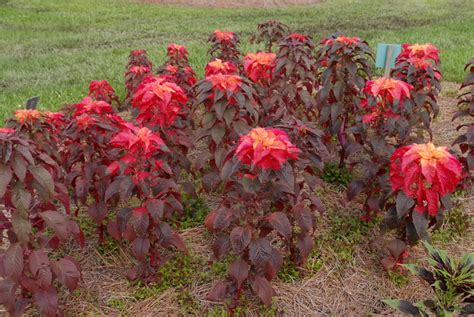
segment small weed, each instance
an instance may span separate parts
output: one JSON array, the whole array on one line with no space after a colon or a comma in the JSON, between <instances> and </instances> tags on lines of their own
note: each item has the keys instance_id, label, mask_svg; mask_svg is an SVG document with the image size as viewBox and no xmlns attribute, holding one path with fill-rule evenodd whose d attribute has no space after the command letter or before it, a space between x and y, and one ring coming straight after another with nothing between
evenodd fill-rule
<instances>
[{"instance_id":1,"label":"small weed","mask_svg":"<svg viewBox=\"0 0 474 317\"><path fill-rule=\"evenodd\" d=\"M194 282L207 282L212 280L212 274L210 274L210 269L205 258L198 256L194 256L191 254L186 255L182 254L177 254L174 258L170 260L158 270L159 280L156 284L150 285L144 285L138 281L138 286L134 293L136 300L142 300L157 295L170 288L179 287L183 288Z\"/></svg>"},{"instance_id":2,"label":"small weed","mask_svg":"<svg viewBox=\"0 0 474 317\"><path fill-rule=\"evenodd\" d=\"M125 309L126 305L126 304L123 299L117 298L111 298L107 300L107 304L108 306L117 310L122 311Z\"/></svg>"},{"instance_id":3,"label":"small weed","mask_svg":"<svg viewBox=\"0 0 474 317\"><path fill-rule=\"evenodd\" d=\"M310 271L310 274L314 274L321 269L324 263L323 259L320 254L317 254L316 250L313 250L306 263L305 268Z\"/></svg>"},{"instance_id":4,"label":"small weed","mask_svg":"<svg viewBox=\"0 0 474 317\"><path fill-rule=\"evenodd\" d=\"M284 263L281 269L278 274L279 279L284 282L287 283L292 283L298 280L300 276L300 272L299 272L297 267L294 262L288 261L284 261Z\"/></svg>"},{"instance_id":5,"label":"small weed","mask_svg":"<svg viewBox=\"0 0 474 317\"><path fill-rule=\"evenodd\" d=\"M455 241L462 237L466 234L468 229L472 222L469 217L466 216L461 207L454 207L451 211L446 213L446 217L442 226L440 229L433 232L432 237L433 241L437 241L443 243L447 243Z\"/></svg>"},{"instance_id":6,"label":"small weed","mask_svg":"<svg viewBox=\"0 0 474 317\"><path fill-rule=\"evenodd\" d=\"M325 182L337 185L347 186L351 181L354 178L351 172L345 167L340 168L337 164L331 163L326 163L323 170L322 178Z\"/></svg>"},{"instance_id":7,"label":"small weed","mask_svg":"<svg viewBox=\"0 0 474 317\"><path fill-rule=\"evenodd\" d=\"M184 215L180 222L180 228L183 229L191 228L204 223L204 220L209 211L209 207L208 207L203 199L199 197L197 198L191 198L188 194L183 194Z\"/></svg>"},{"instance_id":8,"label":"small weed","mask_svg":"<svg viewBox=\"0 0 474 317\"><path fill-rule=\"evenodd\" d=\"M181 288L184 293L186 288L193 283L204 283L216 280L223 277L227 272L227 268L232 258L225 258L220 261L215 263L211 266L209 266L206 258L191 254L177 254L175 257L166 262L167 263L158 270L159 281L155 284L151 285L144 285L139 282L134 293L136 300L142 300L157 295L170 288Z\"/></svg>"},{"instance_id":9,"label":"small weed","mask_svg":"<svg viewBox=\"0 0 474 317\"><path fill-rule=\"evenodd\" d=\"M196 300L192 294L188 291L183 291L178 293L177 299L179 304L180 310L182 315L187 316L195 315L200 315L201 307L201 305Z\"/></svg>"},{"instance_id":10,"label":"small weed","mask_svg":"<svg viewBox=\"0 0 474 317\"><path fill-rule=\"evenodd\" d=\"M380 219L376 219L376 221L370 222L366 222L361 220L358 215L345 215L334 213L328 215L329 224L331 229L329 233L316 239L317 244L320 244L319 249L323 248L323 246L328 246L336 255L338 259L347 262L352 261L353 257L354 247L369 238L369 230L379 223ZM320 262L319 266L322 265L322 259L319 258Z\"/></svg>"},{"instance_id":11,"label":"small weed","mask_svg":"<svg viewBox=\"0 0 474 317\"><path fill-rule=\"evenodd\" d=\"M398 288L402 288L407 286L410 281L410 279L406 276L398 272L392 271L388 271L388 275L391 282L397 286Z\"/></svg>"}]
</instances>

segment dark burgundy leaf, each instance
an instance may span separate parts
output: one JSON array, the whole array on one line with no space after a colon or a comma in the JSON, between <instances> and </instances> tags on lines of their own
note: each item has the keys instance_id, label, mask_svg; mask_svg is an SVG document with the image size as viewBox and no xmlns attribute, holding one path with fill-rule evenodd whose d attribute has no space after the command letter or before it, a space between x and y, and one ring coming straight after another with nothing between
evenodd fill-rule
<instances>
[{"instance_id":1,"label":"dark burgundy leaf","mask_svg":"<svg viewBox=\"0 0 474 317\"><path fill-rule=\"evenodd\" d=\"M243 282L247 279L250 268L250 265L241 258L237 258L231 265L229 270L229 274L234 280L237 284L237 288L240 288Z\"/></svg>"},{"instance_id":2,"label":"dark burgundy leaf","mask_svg":"<svg viewBox=\"0 0 474 317\"><path fill-rule=\"evenodd\" d=\"M396 204L397 214L398 218L401 219L408 213L415 204L415 201L411 198L407 197L405 193L402 191L400 191L397 196L396 200Z\"/></svg>"},{"instance_id":3,"label":"dark burgundy leaf","mask_svg":"<svg viewBox=\"0 0 474 317\"><path fill-rule=\"evenodd\" d=\"M299 204L294 206L293 210L298 224L301 228L302 229L307 232L312 232L313 230L313 216L312 214L304 204Z\"/></svg>"},{"instance_id":4,"label":"dark burgundy leaf","mask_svg":"<svg viewBox=\"0 0 474 317\"><path fill-rule=\"evenodd\" d=\"M211 134L212 138L216 144L219 144L222 140L224 136L226 131L225 124L221 122L217 122L213 127L211 131Z\"/></svg>"},{"instance_id":5,"label":"dark burgundy leaf","mask_svg":"<svg viewBox=\"0 0 474 317\"><path fill-rule=\"evenodd\" d=\"M227 289L229 285L229 281L223 280L217 283L209 293L206 297L207 300L214 301L218 301L225 297L227 292Z\"/></svg>"},{"instance_id":6,"label":"dark burgundy leaf","mask_svg":"<svg viewBox=\"0 0 474 317\"><path fill-rule=\"evenodd\" d=\"M251 230L247 227L242 227L238 226L233 228L230 234L230 239L233 250L236 254L240 254L248 245L250 243L251 237Z\"/></svg>"},{"instance_id":7,"label":"dark burgundy leaf","mask_svg":"<svg viewBox=\"0 0 474 317\"><path fill-rule=\"evenodd\" d=\"M134 230L137 235L143 235L147 232L149 224L149 217L147 213L145 212L137 212L133 211L130 220L130 222Z\"/></svg>"},{"instance_id":8,"label":"dark burgundy leaf","mask_svg":"<svg viewBox=\"0 0 474 317\"><path fill-rule=\"evenodd\" d=\"M173 233L173 232L169 224L165 223L160 223L159 225L155 227L155 235L157 236L158 240L158 241L162 246L166 248L167 247L171 244L171 240Z\"/></svg>"},{"instance_id":9,"label":"dark burgundy leaf","mask_svg":"<svg viewBox=\"0 0 474 317\"><path fill-rule=\"evenodd\" d=\"M53 178L52 176L44 167L40 166L29 166L29 170L33 176L36 181L42 186L49 195L50 196L54 194L54 187L55 187Z\"/></svg>"},{"instance_id":10,"label":"dark burgundy leaf","mask_svg":"<svg viewBox=\"0 0 474 317\"><path fill-rule=\"evenodd\" d=\"M56 316L58 305L58 298L56 289L53 287L49 287L45 289L39 288L34 294L34 299L40 313L45 316L52 317Z\"/></svg>"},{"instance_id":11,"label":"dark burgundy leaf","mask_svg":"<svg viewBox=\"0 0 474 317\"><path fill-rule=\"evenodd\" d=\"M26 172L26 162L23 158L22 156L17 153L16 153L14 159L13 157L12 163L13 171L15 172L16 178L17 176L21 183L25 180ZM1 194L1 190L0 189L0 194ZM1 171L1 166L0 169ZM1 181L1 176L0 179ZM1 189L1 184L0 187Z\"/></svg>"},{"instance_id":12,"label":"dark burgundy leaf","mask_svg":"<svg viewBox=\"0 0 474 317\"><path fill-rule=\"evenodd\" d=\"M304 234L306 235L301 235L298 237L297 246L303 259L303 264L311 252L313 247L313 240L309 234Z\"/></svg>"},{"instance_id":13,"label":"dark burgundy leaf","mask_svg":"<svg viewBox=\"0 0 474 317\"><path fill-rule=\"evenodd\" d=\"M121 233L119 227L117 223L113 221L109 221L107 224L107 230L110 235L116 240L121 240Z\"/></svg>"},{"instance_id":14,"label":"dark burgundy leaf","mask_svg":"<svg viewBox=\"0 0 474 317\"><path fill-rule=\"evenodd\" d=\"M174 232L173 232L171 236L170 243L176 247L179 250L183 252L187 252L186 246L183 239L182 238L178 233Z\"/></svg>"},{"instance_id":15,"label":"dark burgundy leaf","mask_svg":"<svg viewBox=\"0 0 474 317\"><path fill-rule=\"evenodd\" d=\"M29 241L30 234L32 233L31 231L32 227L30 222L27 217L26 211L20 210L22 209L18 209L14 211L11 218L11 221L13 229L14 232L19 241L25 243Z\"/></svg>"},{"instance_id":16,"label":"dark burgundy leaf","mask_svg":"<svg viewBox=\"0 0 474 317\"><path fill-rule=\"evenodd\" d=\"M215 232L221 231L225 229L229 226L232 221L233 217L233 213L231 209L223 207L220 208L212 212L206 217L205 222L206 227L211 231L217 231Z\"/></svg>"},{"instance_id":17,"label":"dark burgundy leaf","mask_svg":"<svg viewBox=\"0 0 474 317\"><path fill-rule=\"evenodd\" d=\"M224 235L219 235L221 236L217 236L213 242L212 247L213 253L213 257L215 260L219 260L222 256L227 254L229 252L230 248L230 242L228 236Z\"/></svg>"},{"instance_id":18,"label":"dark burgundy leaf","mask_svg":"<svg viewBox=\"0 0 474 317\"><path fill-rule=\"evenodd\" d=\"M149 251L150 246L150 242L148 238L139 237L133 241L132 244L132 250L135 257L140 261L144 261Z\"/></svg>"},{"instance_id":19,"label":"dark burgundy leaf","mask_svg":"<svg viewBox=\"0 0 474 317\"><path fill-rule=\"evenodd\" d=\"M155 222L159 222L162 218L164 213L164 203L162 200L158 199L148 199L146 202L146 207Z\"/></svg>"},{"instance_id":20,"label":"dark burgundy leaf","mask_svg":"<svg viewBox=\"0 0 474 317\"><path fill-rule=\"evenodd\" d=\"M214 190L219 184L221 180L219 174L218 174L214 172L210 172L212 173L205 174L202 178L202 185L204 189L206 192L210 192Z\"/></svg>"},{"instance_id":21,"label":"dark burgundy leaf","mask_svg":"<svg viewBox=\"0 0 474 317\"><path fill-rule=\"evenodd\" d=\"M60 259L56 261L51 261L51 267L55 275L60 282L72 292L77 288L81 276L80 272L80 268L77 261L70 257L66 256L66 257Z\"/></svg>"},{"instance_id":22,"label":"dark burgundy leaf","mask_svg":"<svg viewBox=\"0 0 474 317\"><path fill-rule=\"evenodd\" d=\"M41 213L40 214L41 218L45 221L48 226L53 229L55 233L61 240L65 240L69 237L68 220L65 216L61 214L56 211L45 211Z\"/></svg>"},{"instance_id":23,"label":"dark burgundy leaf","mask_svg":"<svg viewBox=\"0 0 474 317\"><path fill-rule=\"evenodd\" d=\"M422 214L416 211L412 213L412 220L417 234L420 239L425 240L428 238L427 227L428 229L428 219Z\"/></svg>"},{"instance_id":24,"label":"dark burgundy leaf","mask_svg":"<svg viewBox=\"0 0 474 317\"><path fill-rule=\"evenodd\" d=\"M390 253L395 259L398 259L401 254L406 250L406 244L402 241L398 239L392 239L387 245L387 249Z\"/></svg>"},{"instance_id":25,"label":"dark burgundy leaf","mask_svg":"<svg viewBox=\"0 0 474 317\"><path fill-rule=\"evenodd\" d=\"M257 275L253 276L250 280L250 284L253 290L266 306L271 306L272 302L272 297L276 295L276 293L272 287L269 281L266 279Z\"/></svg>"},{"instance_id":26,"label":"dark burgundy leaf","mask_svg":"<svg viewBox=\"0 0 474 317\"><path fill-rule=\"evenodd\" d=\"M33 250L28 257L29 267L31 272L38 282L40 287L47 287L51 285L52 281L52 274L51 270L49 266L50 263L47 254L42 250Z\"/></svg>"},{"instance_id":27,"label":"dark burgundy leaf","mask_svg":"<svg viewBox=\"0 0 474 317\"><path fill-rule=\"evenodd\" d=\"M381 263L385 270L388 271L392 270L393 268L396 264L396 260L391 256L387 256L381 260Z\"/></svg>"},{"instance_id":28,"label":"dark burgundy leaf","mask_svg":"<svg viewBox=\"0 0 474 317\"><path fill-rule=\"evenodd\" d=\"M120 190L121 179L116 179L109 185L105 193L105 200L106 202L113 196L119 192Z\"/></svg>"},{"instance_id":29,"label":"dark burgundy leaf","mask_svg":"<svg viewBox=\"0 0 474 317\"><path fill-rule=\"evenodd\" d=\"M277 274L280 270L283 264L283 258L281 254L274 248L272 248L272 252L269 261L265 262L263 266L265 277L269 280L273 279Z\"/></svg>"},{"instance_id":30,"label":"dark burgundy leaf","mask_svg":"<svg viewBox=\"0 0 474 317\"><path fill-rule=\"evenodd\" d=\"M18 284L15 282L10 278L6 278L1 280L0 281L0 304L4 305L8 308L13 306L15 301L15 295Z\"/></svg>"},{"instance_id":31,"label":"dark burgundy leaf","mask_svg":"<svg viewBox=\"0 0 474 317\"><path fill-rule=\"evenodd\" d=\"M96 202L92 204L88 207L88 212L91 217L97 224L101 224L107 215L107 207L105 203L103 202Z\"/></svg>"},{"instance_id":32,"label":"dark burgundy leaf","mask_svg":"<svg viewBox=\"0 0 474 317\"><path fill-rule=\"evenodd\" d=\"M13 188L12 202L13 204L17 209L25 211L29 209L31 204L32 199L32 195L31 193L20 186L16 187Z\"/></svg>"},{"instance_id":33,"label":"dark burgundy leaf","mask_svg":"<svg viewBox=\"0 0 474 317\"><path fill-rule=\"evenodd\" d=\"M266 219L275 230L283 236L288 239L290 239L292 235L292 228L287 216L282 212L275 212L266 217Z\"/></svg>"},{"instance_id":34,"label":"dark burgundy leaf","mask_svg":"<svg viewBox=\"0 0 474 317\"><path fill-rule=\"evenodd\" d=\"M11 170L8 166L2 165L0 165L0 197L3 197L5 194L8 186L12 178L13 174Z\"/></svg>"},{"instance_id":35,"label":"dark burgundy leaf","mask_svg":"<svg viewBox=\"0 0 474 317\"><path fill-rule=\"evenodd\" d=\"M263 238L258 238L260 239L253 240L250 242L249 249L249 253L250 259L252 263L253 264L257 266L262 265L266 262L270 260L272 252L272 247L270 243L267 239Z\"/></svg>"},{"instance_id":36,"label":"dark burgundy leaf","mask_svg":"<svg viewBox=\"0 0 474 317\"><path fill-rule=\"evenodd\" d=\"M14 281L18 281L23 271L24 266L23 249L20 244L21 243L17 242L10 245L10 246L5 253L4 258L4 269L7 277L11 277Z\"/></svg>"},{"instance_id":37,"label":"dark burgundy leaf","mask_svg":"<svg viewBox=\"0 0 474 317\"><path fill-rule=\"evenodd\" d=\"M352 181L349 185L347 189L347 196L348 200L352 200L362 191L364 187L364 183L360 181Z\"/></svg>"}]
</instances>

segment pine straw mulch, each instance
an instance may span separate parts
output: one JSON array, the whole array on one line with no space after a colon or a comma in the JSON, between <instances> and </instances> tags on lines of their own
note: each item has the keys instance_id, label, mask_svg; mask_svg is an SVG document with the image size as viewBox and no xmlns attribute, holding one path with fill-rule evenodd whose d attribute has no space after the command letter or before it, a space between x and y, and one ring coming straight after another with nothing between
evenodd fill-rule
<instances>
[{"instance_id":1,"label":"pine straw mulch","mask_svg":"<svg viewBox=\"0 0 474 317\"><path fill-rule=\"evenodd\" d=\"M293 280L277 280L272 283L278 294L272 309L263 308L251 294L246 294L240 314L248 316L272 315L303 316L393 314L391 310L381 303L380 299L395 298L417 301L429 296L430 290L414 277L403 283L404 275L397 276L403 280L397 283L397 278L390 278L378 262L382 255L379 239L375 238L378 232L377 226L363 227L358 218L362 213L358 203L346 203L343 190L332 185L324 185L318 190L328 210L326 214L317 218L316 248L305 267L301 268ZM168 286L159 288L169 282L165 279L150 287L130 282L123 276L132 260L125 249L115 244L101 246L90 242L85 250L70 250L81 262L83 278L79 290L61 300L67 314L142 316L221 315L226 310L222 304L209 302L205 298L216 279L225 275L225 265L217 272L206 263L210 255L210 237L203 226L197 226L181 231L190 252L187 264L174 267L179 261L167 266L167 270L176 270L169 276L180 279L179 269L186 269L182 282L176 280ZM473 252L473 230L474 197L460 196L455 201L463 211L466 223L470 223L465 232L457 233L446 223L442 231L453 231L448 239L432 239L435 246L444 248L452 255L458 256L468 251ZM458 86L446 83L440 101L441 113L434 124L434 144L450 145L456 135L456 124L451 123L452 114L456 111L456 101L453 97ZM418 245L410 250L409 263L425 263L426 252ZM354 234L353 230L361 230L360 234Z\"/></svg>"}]
</instances>

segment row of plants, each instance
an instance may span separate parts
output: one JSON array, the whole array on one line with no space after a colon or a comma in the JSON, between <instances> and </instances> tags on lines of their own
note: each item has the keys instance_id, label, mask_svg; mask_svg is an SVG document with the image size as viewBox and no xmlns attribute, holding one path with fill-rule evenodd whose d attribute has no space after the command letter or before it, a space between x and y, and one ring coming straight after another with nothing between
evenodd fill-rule
<instances>
[{"instance_id":1,"label":"row of plants","mask_svg":"<svg viewBox=\"0 0 474 317\"><path fill-rule=\"evenodd\" d=\"M324 212L324 205L316 193L324 166L332 165L356 175L347 188L348 199L360 201L366 213L363 219L370 222L377 214L385 213L383 229L395 229L398 238L386 244L391 255L381 261L386 270L396 268L403 262L406 246L428 238L428 228L441 226L445 211L450 209L450 194L462 184L467 188L471 187L474 154L473 123L455 142L462 149L459 158L444 147L432 145L431 123L439 111L437 103L441 78L438 50L432 45L405 44L390 78L371 78L373 52L364 40L337 33L315 45L310 36L291 32L288 26L276 21L269 21L259 25L251 40L264 45L265 50L243 56L238 34L216 30L208 39L210 61L205 68L205 77L198 81L189 61L186 46L169 44L166 63L156 68L144 49L131 51L125 73L126 95L122 100L106 80L91 82L88 95L78 103L67 105L59 112L41 112L31 102L26 110L18 110L0 131L1 151L0 198L4 207L0 213L0 238L8 247L0 256L0 302L11 315L20 315L34 304L42 314L52 316L60 312L56 279L72 292L80 281L80 264L69 256L57 258L55 251L63 241L75 238L81 247L86 243L76 216L86 212L95 222L99 243L109 236L126 244L135 260L126 274L130 280L159 283L157 272L169 258L169 250L188 251L179 233L180 218L183 214L183 197L205 197L211 194L220 198L215 207L205 218L204 225L213 235L211 262L231 257L227 278L217 282L207 298L214 301L224 300L231 311L238 306L241 296L249 289L268 306L276 292L271 283L285 263L304 264L313 249L316 214ZM461 95L459 116L474 116L474 67L471 62L470 72L462 86L471 89Z\"/></svg>"}]
</instances>

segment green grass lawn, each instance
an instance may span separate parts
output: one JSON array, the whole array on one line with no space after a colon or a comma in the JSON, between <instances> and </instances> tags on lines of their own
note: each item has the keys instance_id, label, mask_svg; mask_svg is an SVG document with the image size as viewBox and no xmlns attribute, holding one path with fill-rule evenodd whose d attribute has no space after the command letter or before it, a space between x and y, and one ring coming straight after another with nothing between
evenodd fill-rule
<instances>
[{"instance_id":1,"label":"green grass lawn","mask_svg":"<svg viewBox=\"0 0 474 317\"><path fill-rule=\"evenodd\" d=\"M432 42L441 49L442 69L446 80L460 82L463 76L463 64L474 55L474 0L358 0L326 0L320 5L305 7L274 9L231 9L187 8L176 6L145 5L123 0L0 0L0 86L2 90L0 97L0 119L4 118L31 96L40 95L40 108L57 109L64 103L77 101L86 93L88 84L92 79L107 79L122 95L124 66L129 50L146 47L156 65L164 60L166 45L171 42L187 45L191 55L191 62L200 75L208 57L206 39L215 28L237 32L243 38L243 51L251 51L259 48L248 43L249 36L258 23L271 18L285 22L295 31L310 34L316 40L337 31L364 38L374 47L380 42L400 43L407 42Z\"/></svg>"}]
</instances>

